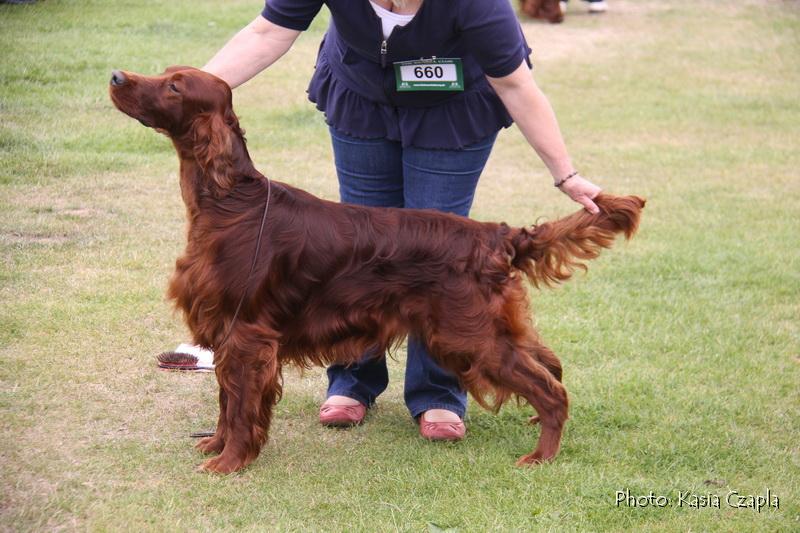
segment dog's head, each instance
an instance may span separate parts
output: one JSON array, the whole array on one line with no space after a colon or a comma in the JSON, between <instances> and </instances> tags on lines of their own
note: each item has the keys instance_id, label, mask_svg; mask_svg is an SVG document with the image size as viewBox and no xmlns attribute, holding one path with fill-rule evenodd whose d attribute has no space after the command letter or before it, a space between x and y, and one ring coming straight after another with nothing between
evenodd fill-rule
<instances>
[{"instance_id":1,"label":"dog's head","mask_svg":"<svg viewBox=\"0 0 800 533\"><path fill-rule=\"evenodd\" d=\"M125 71L116 70L112 72L109 90L112 101L119 110L136 119L144 125L166 134L173 140L179 150L193 155L199 165L216 186L214 192L219 193L231 188L233 181L235 144L244 149L243 134L232 108L232 92L227 83L214 75L191 67L174 66L168 68L161 75L145 76ZM237 138L243 142L236 143Z\"/></svg>"},{"instance_id":2,"label":"dog's head","mask_svg":"<svg viewBox=\"0 0 800 533\"><path fill-rule=\"evenodd\" d=\"M552 23L561 23L564 19L564 14L562 11L559 0L521 0L521 8L522 12L531 17L546 20Z\"/></svg>"}]
</instances>

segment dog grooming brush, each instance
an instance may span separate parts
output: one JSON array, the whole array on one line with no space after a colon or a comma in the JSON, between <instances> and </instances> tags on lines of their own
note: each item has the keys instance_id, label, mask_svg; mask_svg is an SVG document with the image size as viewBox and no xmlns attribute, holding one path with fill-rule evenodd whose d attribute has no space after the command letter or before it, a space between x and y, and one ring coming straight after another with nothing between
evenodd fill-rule
<instances>
[{"instance_id":1,"label":"dog grooming brush","mask_svg":"<svg viewBox=\"0 0 800 533\"><path fill-rule=\"evenodd\" d=\"M157 357L159 367L164 369L179 370L198 370L198 360L196 356L188 354L171 351L160 353Z\"/></svg>"},{"instance_id":2,"label":"dog grooming brush","mask_svg":"<svg viewBox=\"0 0 800 533\"><path fill-rule=\"evenodd\" d=\"M200 347L187 344L181 344L173 351L163 352L157 356L157 363L159 368L170 370L176 370L202 372L208 372L213 371L214 367L213 360L213 352L204 349Z\"/></svg>"}]
</instances>

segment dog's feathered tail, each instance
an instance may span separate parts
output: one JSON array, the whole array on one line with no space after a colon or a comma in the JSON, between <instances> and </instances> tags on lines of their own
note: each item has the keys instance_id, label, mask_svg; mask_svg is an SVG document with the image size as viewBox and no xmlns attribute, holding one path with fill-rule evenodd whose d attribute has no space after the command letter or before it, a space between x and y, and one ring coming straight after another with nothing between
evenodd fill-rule
<instances>
[{"instance_id":1,"label":"dog's feathered tail","mask_svg":"<svg viewBox=\"0 0 800 533\"><path fill-rule=\"evenodd\" d=\"M629 239L635 232L638 226L641 210L645 204L645 200L636 196L617 196L602 194L593 199L601 211L596 215L583 210L561 219L535 226L530 229L520 228L515 230L509 235L514 251L512 266L524 272L535 286L556 284L568 279L577 268L586 270L586 265L582 262L596 258L602 249L611 247L617 233L622 233Z\"/></svg>"}]
</instances>

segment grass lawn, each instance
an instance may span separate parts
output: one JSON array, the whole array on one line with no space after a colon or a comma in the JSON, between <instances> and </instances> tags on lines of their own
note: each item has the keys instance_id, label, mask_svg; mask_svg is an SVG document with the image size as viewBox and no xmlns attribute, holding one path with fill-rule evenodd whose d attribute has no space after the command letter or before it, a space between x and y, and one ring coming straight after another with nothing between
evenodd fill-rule
<instances>
[{"instance_id":1,"label":"grass lawn","mask_svg":"<svg viewBox=\"0 0 800 533\"><path fill-rule=\"evenodd\" d=\"M0 530L428 530L799 531L800 515L800 3L787 0L613 0L608 14L590 18L576 0L563 26L522 22L532 48L536 78L552 101L577 168L611 192L641 194L649 199L639 236L599 258L585 274L556 290L532 291L538 327L564 365L572 412L556 462L528 470L513 467L516 458L532 449L539 431L524 424L532 409L509 404L496 416L471 405L465 442L431 444L420 439L402 401L403 350L391 364L392 383L364 425L346 432L321 428L315 418L326 387L323 371L285 371L286 385L267 446L253 466L227 478L194 472L201 459L188 433L213 427L216 420L216 384L212 375L157 372L153 356L188 338L185 328L163 297L167 279L184 243L184 211L178 190L176 158L170 142L113 109L106 92L113 67L153 74L172 64L202 65L233 33L259 13L259 1L43 1L27 6L0 5L0 464ZM326 127L304 91L327 19L323 14L276 66L235 92L235 103L257 165L265 174L335 200L337 189ZM576 206L554 189L542 164L513 127L501 134L477 194L473 217L522 225L572 212ZM779 508L733 508L725 501L727 494L763 495L767 489L779 497ZM615 491L628 489L633 496L660 495L671 499L667 507L615 505ZM720 509L679 506L679 492L722 498Z\"/></svg>"}]
</instances>

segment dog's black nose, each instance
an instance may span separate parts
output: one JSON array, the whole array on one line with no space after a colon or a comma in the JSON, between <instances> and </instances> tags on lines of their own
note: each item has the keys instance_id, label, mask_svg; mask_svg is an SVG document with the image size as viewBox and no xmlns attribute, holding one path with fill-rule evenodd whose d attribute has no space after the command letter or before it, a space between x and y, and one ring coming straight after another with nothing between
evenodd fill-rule
<instances>
[{"instance_id":1,"label":"dog's black nose","mask_svg":"<svg viewBox=\"0 0 800 533\"><path fill-rule=\"evenodd\" d=\"M127 81L127 79L123 72L118 70L112 71L112 75L110 80L110 84L114 86L119 86L125 84Z\"/></svg>"}]
</instances>

